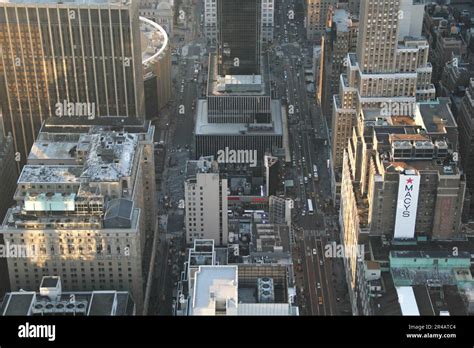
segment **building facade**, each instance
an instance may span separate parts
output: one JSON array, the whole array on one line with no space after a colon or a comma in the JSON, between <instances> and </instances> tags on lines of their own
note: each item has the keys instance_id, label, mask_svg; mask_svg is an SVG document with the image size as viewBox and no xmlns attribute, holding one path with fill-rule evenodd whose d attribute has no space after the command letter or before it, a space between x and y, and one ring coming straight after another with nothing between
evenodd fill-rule
<instances>
[{"instance_id":1,"label":"building facade","mask_svg":"<svg viewBox=\"0 0 474 348\"><path fill-rule=\"evenodd\" d=\"M174 9L172 5L168 0L164 0L157 3L154 0L153 2L147 1L140 1L139 10L139 15L149 19L161 26L167 33L170 37L173 35L174 21Z\"/></svg>"},{"instance_id":2,"label":"building facade","mask_svg":"<svg viewBox=\"0 0 474 348\"><path fill-rule=\"evenodd\" d=\"M322 38L322 53L319 86L317 95L325 115L330 115L332 110L332 96L338 93L339 89L340 75L346 71L348 54L356 51L359 23L358 18L352 13L345 9L337 8L334 12L329 25L330 29Z\"/></svg>"},{"instance_id":3,"label":"building facade","mask_svg":"<svg viewBox=\"0 0 474 348\"><path fill-rule=\"evenodd\" d=\"M470 84L465 96L462 101L460 112L458 117L459 129L460 157L463 169L466 176L468 190L471 198L474 192L474 79L470 79ZM469 209L469 216L470 218L474 217L474 206L471 202Z\"/></svg>"},{"instance_id":4,"label":"building facade","mask_svg":"<svg viewBox=\"0 0 474 348\"><path fill-rule=\"evenodd\" d=\"M0 2L0 41L2 48L0 63L0 74L4 77L0 82L0 106L2 110L5 131L12 133L16 150L22 154L21 162L24 163L43 121L51 115L62 116L82 116L86 119L107 116L144 117L144 98L138 5L135 1L115 2L74 1L65 3L58 1L33 1L28 2L18 1ZM65 108L70 102L76 108ZM87 107L87 113L82 108Z\"/></svg>"},{"instance_id":5,"label":"building facade","mask_svg":"<svg viewBox=\"0 0 474 348\"><path fill-rule=\"evenodd\" d=\"M218 57L219 75L223 76L228 75L260 75L261 46L262 42L261 38L262 0L245 0L237 2L230 0L217 0Z\"/></svg>"},{"instance_id":6,"label":"building facade","mask_svg":"<svg viewBox=\"0 0 474 348\"><path fill-rule=\"evenodd\" d=\"M168 34L164 28L153 21L140 17L141 23L141 43L144 48L142 56L145 92L145 114L147 119L157 117L159 110L163 109L171 100L172 96L171 70L171 47Z\"/></svg>"},{"instance_id":7,"label":"building facade","mask_svg":"<svg viewBox=\"0 0 474 348\"><path fill-rule=\"evenodd\" d=\"M261 0L261 38L263 42L269 42L273 41L274 33L274 20L275 0ZM204 30L205 36L209 39L211 43L216 43L218 39L218 25L217 4L218 0L205 0L204 25Z\"/></svg>"},{"instance_id":8,"label":"building facade","mask_svg":"<svg viewBox=\"0 0 474 348\"><path fill-rule=\"evenodd\" d=\"M197 161L191 161L187 162L185 187L186 239L187 243L191 244L197 239L204 239L213 240L216 245L220 246L227 245L228 239L228 211L227 206L228 186L227 179L221 177L217 166L217 162L213 162L213 158L202 158Z\"/></svg>"},{"instance_id":9,"label":"building facade","mask_svg":"<svg viewBox=\"0 0 474 348\"><path fill-rule=\"evenodd\" d=\"M367 108L388 106L394 104L401 106L410 106L411 111L417 101L425 101L434 99L436 94L435 86L431 83L432 65L428 62L429 46L426 40L421 37L409 36L400 41L400 26L402 22L399 16L402 7L400 1L393 1L381 2L368 0L361 3L357 54L349 53L346 59L346 73L339 75L339 94L333 96L332 137L332 153L333 171L332 175L334 200L338 202L340 175L344 151L347 147L348 141L353 135L353 131L362 117L361 109ZM358 146L362 146L358 151L362 151L363 132L358 134L360 142ZM409 11L409 6L405 4L404 11ZM420 5L412 5L415 9Z\"/></svg>"},{"instance_id":10,"label":"building facade","mask_svg":"<svg viewBox=\"0 0 474 348\"><path fill-rule=\"evenodd\" d=\"M316 42L320 42L328 24L329 16L331 12L335 6L337 2L336 0L305 0L306 12L306 20L305 20L307 35L307 39Z\"/></svg>"},{"instance_id":11,"label":"building facade","mask_svg":"<svg viewBox=\"0 0 474 348\"><path fill-rule=\"evenodd\" d=\"M142 311L147 267L143 257L147 238L153 236L156 225L156 212L153 145L154 126L132 123L123 118L114 125L84 125L80 118L75 124L72 119L56 118L44 126L32 148L27 163L23 168L14 197L17 205L8 211L0 231L7 243L25 248L26 254L23 258L8 257L8 270L12 291L37 288L43 276L59 275L66 291L76 291L114 289L130 291L137 305L138 313Z\"/></svg>"}]
</instances>

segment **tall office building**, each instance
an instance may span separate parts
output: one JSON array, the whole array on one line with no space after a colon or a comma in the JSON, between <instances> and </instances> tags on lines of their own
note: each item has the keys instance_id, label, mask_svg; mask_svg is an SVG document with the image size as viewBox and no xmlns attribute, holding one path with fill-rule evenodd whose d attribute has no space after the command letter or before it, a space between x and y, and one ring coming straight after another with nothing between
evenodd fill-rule
<instances>
[{"instance_id":1,"label":"tall office building","mask_svg":"<svg viewBox=\"0 0 474 348\"><path fill-rule=\"evenodd\" d=\"M81 116L88 118L118 116L144 118L144 96L138 3L134 1L75 0L64 2L57 0L1 0L0 5L0 77L0 105L5 131L13 134L16 151L21 152L23 164L43 121L52 115L61 116Z\"/></svg>"},{"instance_id":2,"label":"tall office building","mask_svg":"<svg viewBox=\"0 0 474 348\"><path fill-rule=\"evenodd\" d=\"M262 42L269 42L273 41L274 35L275 2L275 0L261 0L261 38ZM206 36L212 43L216 43L218 39L217 4L217 0L205 0L204 25L204 32Z\"/></svg>"},{"instance_id":3,"label":"tall office building","mask_svg":"<svg viewBox=\"0 0 474 348\"><path fill-rule=\"evenodd\" d=\"M244 0L240 1L228 0L217 0L218 41L219 75L223 76L228 75L260 75L261 48L261 33L262 29L261 24L262 0Z\"/></svg>"},{"instance_id":4,"label":"tall office building","mask_svg":"<svg viewBox=\"0 0 474 348\"><path fill-rule=\"evenodd\" d=\"M147 239L153 237L156 219L153 143L154 126L141 123L134 119L116 118L103 125L93 120L86 126L81 118L55 118L45 124L31 150L27 164L23 167L14 197L16 205L8 211L0 230L7 244L20 246L25 253L22 258L8 257L8 270L12 291L37 289L43 276L57 275L61 277L64 289L68 291L80 291L113 289L130 291L137 305L138 313L142 313L148 266L144 260Z\"/></svg>"},{"instance_id":5,"label":"tall office building","mask_svg":"<svg viewBox=\"0 0 474 348\"><path fill-rule=\"evenodd\" d=\"M472 220L474 216L474 203L472 202L472 198L474 194L474 78L471 77L469 87L462 101L461 109L458 117L459 129L460 155L462 166L466 175L467 184L470 196L471 196L471 202L469 209L469 216Z\"/></svg>"},{"instance_id":6,"label":"tall office building","mask_svg":"<svg viewBox=\"0 0 474 348\"><path fill-rule=\"evenodd\" d=\"M348 140L353 136L353 129L361 119L361 109L368 107L379 107L386 106L387 112L398 111L390 108L392 104L401 107L407 107L413 111L413 105L418 101L432 100L435 96L436 92L431 80L432 67L428 60L429 46L425 38L420 37L422 28L411 22L422 21L422 17L411 17L405 20L399 15L403 4L404 13L408 11L417 11L421 5L413 2L399 1L382 1L368 0L361 2L357 54L349 53L345 61L347 66L346 72L339 77L339 94L333 97L332 137L333 186L334 200L338 200L340 176L344 151L347 147ZM400 41L400 25L410 25L409 36ZM360 139L358 151L363 151L363 128L359 127L360 131L356 136ZM359 175L356 180L362 180Z\"/></svg>"},{"instance_id":7,"label":"tall office building","mask_svg":"<svg viewBox=\"0 0 474 348\"><path fill-rule=\"evenodd\" d=\"M220 175L217 163L211 158L202 158L196 161L188 161L186 169L185 193L186 233L186 240L188 244L192 244L196 239L204 239L213 240L216 245L220 246L227 245L228 237L228 213L227 204L228 188L227 180Z\"/></svg>"},{"instance_id":8,"label":"tall office building","mask_svg":"<svg viewBox=\"0 0 474 348\"><path fill-rule=\"evenodd\" d=\"M322 49L321 66L316 67L320 69L319 80L319 86L317 92L317 97L325 115L331 115L333 95L338 93L339 89L339 77L345 71L347 64L347 55L351 52L355 52L357 44L359 21L357 16L345 9L337 8L331 18L328 31L323 35L321 47Z\"/></svg>"},{"instance_id":9,"label":"tall office building","mask_svg":"<svg viewBox=\"0 0 474 348\"><path fill-rule=\"evenodd\" d=\"M306 5L306 23L307 39L317 42L320 42L327 26L330 12L335 6L338 0L306 0L305 7Z\"/></svg>"},{"instance_id":10,"label":"tall office building","mask_svg":"<svg viewBox=\"0 0 474 348\"><path fill-rule=\"evenodd\" d=\"M276 149L287 149L286 112L280 101L272 99L269 63L261 51L261 16L264 0L247 0L238 2L231 0L216 0L218 42L217 54L209 54L209 73L207 81L207 98L198 101L197 108L195 135L196 151L195 151L196 160L203 156L213 156L217 158L219 152L227 149L233 151L256 151L259 163L263 163L265 153L272 152ZM266 10L273 9L273 4L266 1Z\"/></svg>"}]
</instances>

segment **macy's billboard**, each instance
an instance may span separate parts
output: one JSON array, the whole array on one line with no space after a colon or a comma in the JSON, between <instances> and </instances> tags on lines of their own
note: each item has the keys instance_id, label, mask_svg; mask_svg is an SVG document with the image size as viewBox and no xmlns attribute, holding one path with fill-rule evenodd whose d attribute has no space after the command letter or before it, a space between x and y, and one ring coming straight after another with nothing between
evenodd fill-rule
<instances>
[{"instance_id":1,"label":"macy's billboard","mask_svg":"<svg viewBox=\"0 0 474 348\"><path fill-rule=\"evenodd\" d=\"M415 234L415 228L417 211L420 182L420 175L400 175L399 185L397 206L394 237L396 239L413 239Z\"/></svg>"}]
</instances>

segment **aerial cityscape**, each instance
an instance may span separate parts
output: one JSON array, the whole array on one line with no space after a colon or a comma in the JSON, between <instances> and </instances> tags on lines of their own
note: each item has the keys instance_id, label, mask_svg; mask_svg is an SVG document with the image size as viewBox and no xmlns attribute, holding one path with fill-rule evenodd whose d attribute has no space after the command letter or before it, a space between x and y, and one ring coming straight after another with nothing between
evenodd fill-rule
<instances>
[{"instance_id":1,"label":"aerial cityscape","mask_svg":"<svg viewBox=\"0 0 474 348\"><path fill-rule=\"evenodd\" d=\"M0 0L0 316L474 316L474 17L474 1L467 0Z\"/></svg>"}]
</instances>

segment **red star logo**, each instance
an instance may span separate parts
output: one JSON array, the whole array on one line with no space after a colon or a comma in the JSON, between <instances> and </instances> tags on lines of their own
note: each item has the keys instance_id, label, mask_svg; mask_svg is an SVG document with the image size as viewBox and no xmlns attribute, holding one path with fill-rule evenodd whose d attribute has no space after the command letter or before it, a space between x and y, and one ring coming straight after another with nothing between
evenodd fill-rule
<instances>
[{"instance_id":1,"label":"red star logo","mask_svg":"<svg viewBox=\"0 0 474 348\"><path fill-rule=\"evenodd\" d=\"M414 180L412 178L408 178L410 179L407 179L407 184L412 184Z\"/></svg>"}]
</instances>

